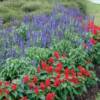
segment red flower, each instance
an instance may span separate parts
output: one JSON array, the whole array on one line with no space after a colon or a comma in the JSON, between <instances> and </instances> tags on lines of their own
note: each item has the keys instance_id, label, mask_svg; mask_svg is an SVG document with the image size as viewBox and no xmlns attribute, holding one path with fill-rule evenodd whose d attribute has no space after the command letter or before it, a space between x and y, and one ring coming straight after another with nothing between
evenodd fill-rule
<instances>
[{"instance_id":1,"label":"red flower","mask_svg":"<svg viewBox=\"0 0 100 100\"><path fill-rule=\"evenodd\" d=\"M36 84L38 81L38 79L35 75L33 78L33 82Z\"/></svg>"},{"instance_id":2,"label":"red flower","mask_svg":"<svg viewBox=\"0 0 100 100\"><path fill-rule=\"evenodd\" d=\"M49 73L52 73L53 71L53 67L51 66L50 65L47 69L48 74Z\"/></svg>"},{"instance_id":3,"label":"red flower","mask_svg":"<svg viewBox=\"0 0 100 100\"><path fill-rule=\"evenodd\" d=\"M50 84L50 79L46 79L45 83L46 87L50 86L51 82Z\"/></svg>"},{"instance_id":4,"label":"red flower","mask_svg":"<svg viewBox=\"0 0 100 100\"><path fill-rule=\"evenodd\" d=\"M92 30L92 34L96 35L98 30L98 27L95 25Z\"/></svg>"},{"instance_id":5,"label":"red flower","mask_svg":"<svg viewBox=\"0 0 100 100\"><path fill-rule=\"evenodd\" d=\"M39 74L41 70L40 66L38 66L37 71Z\"/></svg>"},{"instance_id":6,"label":"red flower","mask_svg":"<svg viewBox=\"0 0 100 100\"><path fill-rule=\"evenodd\" d=\"M58 66L61 70L63 66L62 63L58 63L57 66L57 68Z\"/></svg>"},{"instance_id":7,"label":"red flower","mask_svg":"<svg viewBox=\"0 0 100 100\"><path fill-rule=\"evenodd\" d=\"M25 96L20 99L21 100L28 100L27 96Z\"/></svg>"},{"instance_id":8,"label":"red flower","mask_svg":"<svg viewBox=\"0 0 100 100\"><path fill-rule=\"evenodd\" d=\"M27 83L29 80L30 79L28 75L25 75L23 78L23 83Z\"/></svg>"},{"instance_id":9,"label":"red flower","mask_svg":"<svg viewBox=\"0 0 100 100\"><path fill-rule=\"evenodd\" d=\"M10 92L8 89L4 89L4 93L8 95Z\"/></svg>"},{"instance_id":10,"label":"red flower","mask_svg":"<svg viewBox=\"0 0 100 100\"><path fill-rule=\"evenodd\" d=\"M61 76L61 74L58 73L56 77L58 80Z\"/></svg>"},{"instance_id":11,"label":"red flower","mask_svg":"<svg viewBox=\"0 0 100 100\"><path fill-rule=\"evenodd\" d=\"M77 73L78 76L82 76L82 73L80 72Z\"/></svg>"},{"instance_id":12,"label":"red flower","mask_svg":"<svg viewBox=\"0 0 100 100\"><path fill-rule=\"evenodd\" d=\"M39 91L38 87L35 87L34 90L35 94L38 94L39 92Z\"/></svg>"},{"instance_id":13,"label":"red flower","mask_svg":"<svg viewBox=\"0 0 100 100\"><path fill-rule=\"evenodd\" d=\"M72 75L73 78L76 77L76 73L74 69L70 69L72 70L70 71Z\"/></svg>"},{"instance_id":14,"label":"red flower","mask_svg":"<svg viewBox=\"0 0 100 100\"><path fill-rule=\"evenodd\" d=\"M43 61L42 60L41 65L43 70L45 70L47 66L47 64Z\"/></svg>"},{"instance_id":15,"label":"red flower","mask_svg":"<svg viewBox=\"0 0 100 100\"><path fill-rule=\"evenodd\" d=\"M54 60L53 57L50 57L48 61L48 62L52 64L53 62L54 64Z\"/></svg>"},{"instance_id":16,"label":"red flower","mask_svg":"<svg viewBox=\"0 0 100 100\"><path fill-rule=\"evenodd\" d=\"M60 73L62 69L63 66L62 63L58 63L55 69L56 74L57 73Z\"/></svg>"},{"instance_id":17,"label":"red flower","mask_svg":"<svg viewBox=\"0 0 100 100\"><path fill-rule=\"evenodd\" d=\"M10 82L6 81L5 83L4 81L4 85L7 87L10 86Z\"/></svg>"},{"instance_id":18,"label":"red flower","mask_svg":"<svg viewBox=\"0 0 100 100\"><path fill-rule=\"evenodd\" d=\"M56 59L59 59L60 57L59 53L57 52L59 51L55 51L54 53L54 57L55 55Z\"/></svg>"},{"instance_id":19,"label":"red flower","mask_svg":"<svg viewBox=\"0 0 100 100\"><path fill-rule=\"evenodd\" d=\"M17 88L17 84L12 84L11 88L13 88L11 89L15 91Z\"/></svg>"},{"instance_id":20,"label":"red flower","mask_svg":"<svg viewBox=\"0 0 100 100\"><path fill-rule=\"evenodd\" d=\"M91 75L89 71L85 70L83 74L88 77L92 76Z\"/></svg>"},{"instance_id":21,"label":"red flower","mask_svg":"<svg viewBox=\"0 0 100 100\"><path fill-rule=\"evenodd\" d=\"M2 86L2 81L0 81L0 86Z\"/></svg>"},{"instance_id":22,"label":"red flower","mask_svg":"<svg viewBox=\"0 0 100 100\"><path fill-rule=\"evenodd\" d=\"M69 73L69 70L66 66L65 73Z\"/></svg>"},{"instance_id":23,"label":"red flower","mask_svg":"<svg viewBox=\"0 0 100 100\"><path fill-rule=\"evenodd\" d=\"M91 19L88 24L88 29L91 30L94 28L94 23Z\"/></svg>"},{"instance_id":24,"label":"red flower","mask_svg":"<svg viewBox=\"0 0 100 100\"><path fill-rule=\"evenodd\" d=\"M65 78L68 79L69 77L69 69L67 67L65 70Z\"/></svg>"},{"instance_id":25,"label":"red flower","mask_svg":"<svg viewBox=\"0 0 100 100\"><path fill-rule=\"evenodd\" d=\"M46 96L46 100L54 100L55 96L55 93L48 93Z\"/></svg>"},{"instance_id":26,"label":"red flower","mask_svg":"<svg viewBox=\"0 0 100 100\"><path fill-rule=\"evenodd\" d=\"M31 82L30 84L29 82L29 88L32 89L35 85L35 84Z\"/></svg>"},{"instance_id":27,"label":"red flower","mask_svg":"<svg viewBox=\"0 0 100 100\"><path fill-rule=\"evenodd\" d=\"M65 79L68 80L69 76L69 73L66 73L65 75Z\"/></svg>"},{"instance_id":28,"label":"red flower","mask_svg":"<svg viewBox=\"0 0 100 100\"><path fill-rule=\"evenodd\" d=\"M95 40L92 38L90 38L90 42L92 45L96 44L96 40Z\"/></svg>"},{"instance_id":29,"label":"red flower","mask_svg":"<svg viewBox=\"0 0 100 100\"><path fill-rule=\"evenodd\" d=\"M69 80L75 84L79 84L79 82L78 78L73 78Z\"/></svg>"},{"instance_id":30,"label":"red flower","mask_svg":"<svg viewBox=\"0 0 100 100\"><path fill-rule=\"evenodd\" d=\"M84 68L82 66L78 66L79 69L82 74L88 77L90 77L91 76L89 71L88 71Z\"/></svg>"},{"instance_id":31,"label":"red flower","mask_svg":"<svg viewBox=\"0 0 100 100\"><path fill-rule=\"evenodd\" d=\"M79 69L82 74L85 69L84 67L80 66L78 66L78 70Z\"/></svg>"},{"instance_id":32,"label":"red flower","mask_svg":"<svg viewBox=\"0 0 100 100\"><path fill-rule=\"evenodd\" d=\"M60 85L60 80L59 79L55 79L54 86L57 87Z\"/></svg>"},{"instance_id":33,"label":"red flower","mask_svg":"<svg viewBox=\"0 0 100 100\"><path fill-rule=\"evenodd\" d=\"M40 84L40 88L43 90L45 90L45 85L42 81Z\"/></svg>"},{"instance_id":34,"label":"red flower","mask_svg":"<svg viewBox=\"0 0 100 100\"><path fill-rule=\"evenodd\" d=\"M0 95L2 95L3 91L4 90L0 89Z\"/></svg>"}]
</instances>

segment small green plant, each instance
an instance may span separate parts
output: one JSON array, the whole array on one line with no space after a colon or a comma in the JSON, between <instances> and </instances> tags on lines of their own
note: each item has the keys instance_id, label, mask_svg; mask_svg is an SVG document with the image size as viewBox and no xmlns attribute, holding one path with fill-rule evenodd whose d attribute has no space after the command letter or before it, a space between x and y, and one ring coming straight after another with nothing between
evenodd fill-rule
<instances>
[{"instance_id":1,"label":"small green plant","mask_svg":"<svg viewBox=\"0 0 100 100\"><path fill-rule=\"evenodd\" d=\"M5 64L3 66L0 72L0 78L2 78L4 80L10 80L17 79L20 75L29 74L33 74L34 72L34 67L31 63L31 60L28 58L22 58L24 57L18 59L16 58L17 59L12 58L14 59L7 59Z\"/></svg>"}]
</instances>

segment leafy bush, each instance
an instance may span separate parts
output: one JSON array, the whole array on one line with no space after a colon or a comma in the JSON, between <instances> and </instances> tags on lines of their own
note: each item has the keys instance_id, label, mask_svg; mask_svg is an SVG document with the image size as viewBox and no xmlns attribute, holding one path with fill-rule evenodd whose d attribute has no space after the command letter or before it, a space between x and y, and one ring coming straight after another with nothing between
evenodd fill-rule
<instances>
[{"instance_id":1,"label":"leafy bush","mask_svg":"<svg viewBox=\"0 0 100 100\"><path fill-rule=\"evenodd\" d=\"M35 1L27 3L22 6L22 10L25 12L30 12L34 11L39 10L42 4L40 3L42 2L33 2Z\"/></svg>"},{"instance_id":2,"label":"leafy bush","mask_svg":"<svg viewBox=\"0 0 100 100\"><path fill-rule=\"evenodd\" d=\"M50 50L47 48L40 48L32 47L26 50L26 57L28 57L33 60L34 59L38 61L38 62L42 59L46 59L52 54L52 50Z\"/></svg>"},{"instance_id":3,"label":"leafy bush","mask_svg":"<svg viewBox=\"0 0 100 100\"><path fill-rule=\"evenodd\" d=\"M85 92L87 92L87 88L89 85L89 87L95 84L96 84L97 79L94 72L90 69L86 70L88 69L84 68L86 66L83 66L79 65L75 67L77 68L70 68L70 66L66 66L65 62L63 61L66 59L68 59L68 57L60 54L56 51L57 52L54 52L53 56L52 56L46 60L43 61L42 59L41 63L38 66L37 71L32 75L34 76L24 75L24 76L17 80L13 80L11 83L7 82L0 81L1 96L0 97L2 99L6 98L9 99L15 99L20 100L18 99L24 100L22 99L29 100L27 99L32 100L32 99L39 100L66 100L70 96L72 100L74 100L76 95L81 95ZM2 91L3 90L5 91Z\"/></svg>"},{"instance_id":4,"label":"leafy bush","mask_svg":"<svg viewBox=\"0 0 100 100\"><path fill-rule=\"evenodd\" d=\"M94 64L100 65L100 59L99 61L100 55L100 43L98 42L95 46L94 44L93 51L91 52L91 56L93 63L94 61Z\"/></svg>"},{"instance_id":5,"label":"leafy bush","mask_svg":"<svg viewBox=\"0 0 100 100\"><path fill-rule=\"evenodd\" d=\"M19 58L13 59L15 58L11 59L10 58L6 60L6 62L3 66L0 72L0 78L4 80L10 80L17 79L20 75L29 74L34 74L34 69L35 69L31 62L32 61L28 58L25 58L21 57L23 58Z\"/></svg>"}]
</instances>

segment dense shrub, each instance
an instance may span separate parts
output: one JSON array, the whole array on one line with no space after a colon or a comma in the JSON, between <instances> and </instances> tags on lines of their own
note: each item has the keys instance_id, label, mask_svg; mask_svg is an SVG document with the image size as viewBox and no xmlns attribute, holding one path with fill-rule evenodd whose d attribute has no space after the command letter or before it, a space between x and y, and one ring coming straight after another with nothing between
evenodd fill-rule
<instances>
[{"instance_id":1,"label":"dense shrub","mask_svg":"<svg viewBox=\"0 0 100 100\"><path fill-rule=\"evenodd\" d=\"M0 72L0 79L7 80L11 80L19 78L21 74L22 75L28 74L31 75L29 74L34 74L34 66L36 65L32 65L32 63L30 59L26 57L24 59L23 57L18 59L17 58L15 59L10 59L10 58L6 60L6 62L3 66Z\"/></svg>"},{"instance_id":2,"label":"dense shrub","mask_svg":"<svg viewBox=\"0 0 100 100\"><path fill-rule=\"evenodd\" d=\"M100 44L99 41L96 45L95 44L91 53L92 59L92 60L94 64L100 65L100 59L99 61L100 53L100 48L99 50L100 46Z\"/></svg>"},{"instance_id":3,"label":"dense shrub","mask_svg":"<svg viewBox=\"0 0 100 100\"><path fill-rule=\"evenodd\" d=\"M32 47L26 50L26 57L29 57L30 59L34 59L38 61L38 62L42 59L46 59L51 55L53 50L52 49L50 50L47 48L40 48Z\"/></svg>"},{"instance_id":4,"label":"dense shrub","mask_svg":"<svg viewBox=\"0 0 100 100\"><path fill-rule=\"evenodd\" d=\"M20 79L12 81L11 83L7 82L8 81L4 82L0 81L1 96L0 97L1 99L5 98L9 99L15 99L20 100L18 99L24 100L22 99L29 100L27 99L31 100L33 99L40 100L60 100L58 99L66 100L70 96L72 100L74 100L75 96L77 95L81 95L85 92L86 94L87 90L87 87L94 86L92 85L96 84L97 79L94 72L89 68L88 70L86 67L88 65L84 66L80 65L80 64L74 68L66 65L65 60L69 59L68 58L66 55L62 55L55 51L53 55L54 56L52 56L45 60L44 61L42 60L38 66L36 73L33 74L33 76L25 75ZM2 91L3 90L5 91Z\"/></svg>"},{"instance_id":5,"label":"dense shrub","mask_svg":"<svg viewBox=\"0 0 100 100\"><path fill-rule=\"evenodd\" d=\"M25 12L32 12L40 9L41 5L42 5L41 2L30 2L26 4L25 3L22 7L22 10Z\"/></svg>"}]
</instances>

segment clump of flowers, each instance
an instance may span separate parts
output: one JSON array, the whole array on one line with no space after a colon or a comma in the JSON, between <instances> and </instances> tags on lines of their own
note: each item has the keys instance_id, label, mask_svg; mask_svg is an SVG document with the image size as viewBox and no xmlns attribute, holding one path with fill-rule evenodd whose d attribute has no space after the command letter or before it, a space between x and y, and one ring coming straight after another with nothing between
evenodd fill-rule
<instances>
[{"instance_id":1,"label":"clump of flowers","mask_svg":"<svg viewBox=\"0 0 100 100\"><path fill-rule=\"evenodd\" d=\"M38 100L42 99L45 100L57 100L59 99L66 100L68 95L72 97L73 96L80 94L82 94L84 91L84 87L88 81L91 82L95 82L95 77L91 74L95 73L93 71L89 69L87 70L84 66L80 65L75 67L76 68L70 68L68 65L67 67L65 62L62 61L67 60L67 59L66 55L62 55L57 51L55 51L53 55L54 56L52 56L46 60L44 60L40 61L40 63L37 68L35 75L30 76L28 75L24 75L19 81L14 83L12 82L6 82L0 81L0 98L4 100L5 98L8 100L10 100L10 98L20 100L33 100L31 99Z\"/></svg>"}]
</instances>

